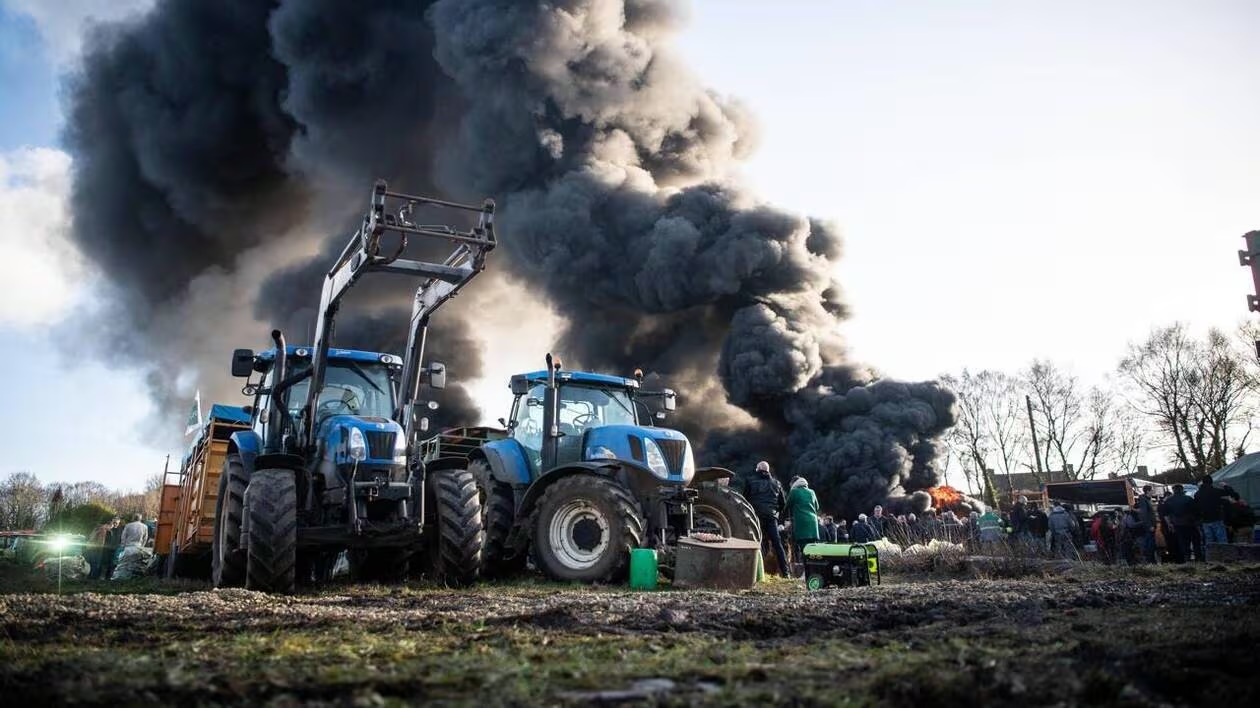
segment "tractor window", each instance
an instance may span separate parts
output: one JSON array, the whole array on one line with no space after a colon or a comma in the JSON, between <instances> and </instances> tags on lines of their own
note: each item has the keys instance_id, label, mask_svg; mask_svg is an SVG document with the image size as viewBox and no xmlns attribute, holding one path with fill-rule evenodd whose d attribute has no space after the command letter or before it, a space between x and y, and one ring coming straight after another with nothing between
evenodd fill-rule
<instances>
[{"instance_id":1,"label":"tractor window","mask_svg":"<svg viewBox=\"0 0 1260 708\"><path fill-rule=\"evenodd\" d=\"M576 435L589 428L610 425L637 425L633 402L625 390L588 387L570 384L562 386L560 392L559 422L561 430L567 434Z\"/></svg>"},{"instance_id":2,"label":"tractor window","mask_svg":"<svg viewBox=\"0 0 1260 708\"><path fill-rule=\"evenodd\" d=\"M347 360L329 361L325 376L325 383L318 396L317 421L335 415L348 415L387 418L392 417L394 405L392 385L386 368L372 363ZM308 394L310 382L307 378L294 386L289 393L289 404L295 416L299 414Z\"/></svg>"},{"instance_id":3,"label":"tractor window","mask_svg":"<svg viewBox=\"0 0 1260 708\"><path fill-rule=\"evenodd\" d=\"M515 409L513 436L526 450L536 467L540 461L543 436L543 406L545 387L541 384L532 387L527 395L518 399Z\"/></svg>"}]
</instances>

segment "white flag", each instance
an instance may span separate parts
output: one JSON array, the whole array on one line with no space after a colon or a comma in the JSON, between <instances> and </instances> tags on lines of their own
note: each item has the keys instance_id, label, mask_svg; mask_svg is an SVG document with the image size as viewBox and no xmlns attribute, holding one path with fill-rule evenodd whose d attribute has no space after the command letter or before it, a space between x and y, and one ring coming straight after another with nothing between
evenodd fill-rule
<instances>
[{"instance_id":1,"label":"white flag","mask_svg":"<svg viewBox=\"0 0 1260 708\"><path fill-rule=\"evenodd\" d=\"M186 428L185 435L188 435L200 429L202 422L200 392L198 388L195 395L195 399L193 403L186 422Z\"/></svg>"}]
</instances>

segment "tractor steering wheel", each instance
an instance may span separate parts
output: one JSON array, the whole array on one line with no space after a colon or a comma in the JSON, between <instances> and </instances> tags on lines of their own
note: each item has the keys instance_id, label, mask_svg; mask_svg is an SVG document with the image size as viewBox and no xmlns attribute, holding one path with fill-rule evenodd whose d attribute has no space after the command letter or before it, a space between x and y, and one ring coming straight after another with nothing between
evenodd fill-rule
<instances>
[{"instance_id":1,"label":"tractor steering wheel","mask_svg":"<svg viewBox=\"0 0 1260 708\"><path fill-rule=\"evenodd\" d=\"M575 428L582 429L588 426L588 425L595 417L594 413L585 413L577 416L570 422Z\"/></svg>"},{"instance_id":2,"label":"tractor steering wheel","mask_svg":"<svg viewBox=\"0 0 1260 708\"><path fill-rule=\"evenodd\" d=\"M339 410L343 408L349 413L353 413L354 409L347 401L340 399L328 399L320 404L318 410L320 419L327 416L335 415Z\"/></svg>"}]
</instances>

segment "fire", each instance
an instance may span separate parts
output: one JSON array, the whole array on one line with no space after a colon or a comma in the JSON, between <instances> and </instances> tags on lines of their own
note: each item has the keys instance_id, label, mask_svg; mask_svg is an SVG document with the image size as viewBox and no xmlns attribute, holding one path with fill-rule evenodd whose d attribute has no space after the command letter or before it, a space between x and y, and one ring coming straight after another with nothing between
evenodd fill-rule
<instances>
[{"instance_id":1,"label":"fire","mask_svg":"<svg viewBox=\"0 0 1260 708\"><path fill-rule=\"evenodd\" d=\"M957 490L951 486L943 485L936 487L932 487L927 490L932 497L933 507L939 510L954 508L963 501L963 495Z\"/></svg>"}]
</instances>

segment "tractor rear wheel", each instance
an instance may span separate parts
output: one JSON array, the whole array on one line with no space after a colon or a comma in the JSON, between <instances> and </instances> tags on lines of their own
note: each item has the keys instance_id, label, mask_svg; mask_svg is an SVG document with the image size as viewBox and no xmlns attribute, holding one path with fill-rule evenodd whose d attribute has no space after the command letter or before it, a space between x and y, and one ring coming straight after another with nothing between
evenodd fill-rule
<instances>
[{"instance_id":1,"label":"tractor rear wheel","mask_svg":"<svg viewBox=\"0 0 1260 708\"><path fill-rule=\"evenodd\" d=\"M484 460L472 460L467 467L468 471L476 479L480 497L482 516L482 525L485 537L482 552L482 577L497 578L510 576L521 571L525 567L526 553L516 551L509 543L515 521L515 499L511 485L494 480L488 463Z\"/></svg>"},{"instance_id":2,"label":"tractor rear wheel","mask_svg":"<svg viewBox=\"0 0 1260 708\"><path fill-rule=\"evenodd\" d=\"M460 468L429 472L426 479L427 505L425 536L426 574L433 581L450 586L466 586L476 581L480 575L483 537L481 505L476 481L469 471Z\"/></svg>"},{"instance_id":3,"label":"tractor rear wheel","mask_svg":"<svg viewBox=\"0 0 1260 708\"><path fill-rule=\"evenodd\" d=\"M241 547L244 496L247 485L241 460L238 455L228 455L220 475L215 517L211 559L213 583L215 587L233 587L242 585L245 580L245 557Z\"/></svg>"},{"instance_id":4,"label":"tractor rear wheel","mask_svg":"<svg viewBox=\"0 0 1260 708\"><path fill-rule=\"evenodd\" d=\"M291 593L295 590L297 537L297 499L293 471L275 469L254 472L244 495L245 531L242 535L247 556L245 584L248 589L276 593Z\"/></svg>"},{"instance_id":5,"label":"tractor rear wheel","mask_svg":"<svg viewBox=\"0 0 1260 708\"><path fill-rule=\"evenodd\" d=\"M761 539L760 527L755 513L751 505L739 494L727 486L720 485L715 482L704 482L699 489L699 496L693 506L695 530L718 534L728 538L742 539L760 543Z\"/></svg>"},{"instance_id":6,"label":"tractor rear wheel","mask_svg":"<svg viewBox=\"0 0 1260 708\"><path fill-rule=\"evenodd\" d=\"M646 525L637 502L628 490L613 480L591 474L578 474L556 480L541 496L531 522L534 555L539 565L546 574L557 581L616 582L626 578L631 550L644 545Z\"/></svg>"}]
</instances>

